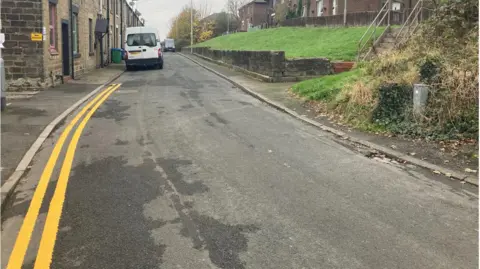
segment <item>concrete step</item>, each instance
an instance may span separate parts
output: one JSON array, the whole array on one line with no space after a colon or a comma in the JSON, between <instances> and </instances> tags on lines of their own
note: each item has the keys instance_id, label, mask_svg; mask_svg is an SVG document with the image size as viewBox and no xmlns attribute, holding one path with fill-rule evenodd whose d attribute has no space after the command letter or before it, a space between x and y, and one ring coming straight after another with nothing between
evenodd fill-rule
<instances>
[{"instance_id":1,"label":"concrete step","mask_svg":"<svg viewBox=\"0 0 480 269\"><path fill-rule=\"evenodd\" d=\"M377 55L381 55L389 53L392 50L390 49L381 47L377 47L376 49L375 47L375 54Z\"/></svg>"},{"instance_id":2,"label":"concrete step","mask_svg":"<svg viewBox=\"0 0 480 269\"><path fill-rule=\"evenodd\" d=\"M384 42L380 43L378 47L381 47L386 49L390 49L394 48L395 44L396 43L389 43Z\"/></svg>"},{"instance_id":3,"label":"concrete step","mask_svg":"<svg viewBox=\"0 0 480 269\"><path fill-rule=\"evenodd\" d=\"M401 29L401 27L397 27L399 28L391 28L390 30L390 34L394 34L395 35L399 33ZM402 32L407 30L405 27Z\"/></svg>"},{"instance_id":4,"label":"concrete step","mask_svg":"<svg viewBox=\"0 0 480 269\"><path fill-rule=\"evenodd\" d=\"M395 37L388 35L382 40L382 43L396 43L396 41Z\"/></svg>"}]
</instances>

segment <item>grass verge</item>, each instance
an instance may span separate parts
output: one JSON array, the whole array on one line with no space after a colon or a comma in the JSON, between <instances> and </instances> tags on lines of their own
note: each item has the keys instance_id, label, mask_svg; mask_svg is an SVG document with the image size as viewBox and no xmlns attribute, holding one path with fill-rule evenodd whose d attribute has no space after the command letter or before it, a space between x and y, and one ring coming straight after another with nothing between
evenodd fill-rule
<instances>
[{"instance_id":1,"label":"grass verge","mask_svg":"<svg viewBox=\"0 0 480 269\"><path fill-rule=\"evenodd\" d=\"M313 79L300 82L292 86L292 91L298 94L311 100L316 100L331 101L347 84L356 82L362 74L362 69L354 69L349 71L336 74Z\"/></svg>"},{"instance_id":2,"label":"grass verge","mask_svg":"<svg viewBox=\"0 0 480 269\"><path fill-rule=\"evenodd\" d=\"M358 42L367 29L366 27L332 28L319 27L315 28L295 27L281 27L251 32L238 33L229 35L221 36L195 45L195 47L210 47L214 49L247 50L280 50L285 51L287 58L296 58L325 57L331 60L354 60L356 56ZM380 33L384 31L383 27L380 31Z\"/></svg>"}]
</instances>

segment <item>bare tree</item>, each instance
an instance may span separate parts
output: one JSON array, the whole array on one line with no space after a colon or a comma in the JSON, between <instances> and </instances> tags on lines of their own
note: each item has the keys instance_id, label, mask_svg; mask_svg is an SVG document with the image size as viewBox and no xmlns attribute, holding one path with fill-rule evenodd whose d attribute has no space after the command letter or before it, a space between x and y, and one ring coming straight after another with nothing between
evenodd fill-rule
<instances>
[{"instance_id":1,"label":"bare tree","mask_svg":"<svg viewBox=\"0 0 480 269\"><path fill-rule=\"evenodd\" d=\"M249 1L247 0L227 0L227 12L232 14L233 16L237 21L237 22L240 21L239 14L238 10Z\"/></svg>"},{"instance_id":2,"label":"bare tree","mask_svg":"<svg viewBox=\"0 0 480 269\"><path fill-rule=\"evenodd\" d=\"M208 3L208 0L205 0L196 5L199 6L195 8L199 14L200 19L202 19L212 14L211 7Z\"/></svg>"}]
</instances>

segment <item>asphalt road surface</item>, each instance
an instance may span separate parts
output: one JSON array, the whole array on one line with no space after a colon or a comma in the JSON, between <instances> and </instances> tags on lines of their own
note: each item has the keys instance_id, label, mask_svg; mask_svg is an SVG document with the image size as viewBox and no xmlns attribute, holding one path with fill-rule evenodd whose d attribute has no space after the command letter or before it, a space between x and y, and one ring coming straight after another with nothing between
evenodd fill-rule
<instances>
[{"instance_id":1,"label":"asphalt road surface","mask_svg":"<svg viewBox=\"0 0 480 269\"><path fill-rule=\"evenodd\" d=\"M477 268L478 250L478 200L458 186L428 178L420 172L408 171L370 159L340 145L327 133L306 125L260 102L208 71L178 55L168 54L165 58L165 69L127 72L116 81L120 86L107 89L113 91L84 125L79 121L68 136L53 169L47 162L55 153L54 146L74 118L74 114L46 142L2 217L2 268L46 268L125 269L176 268L421 268ZM52 168L51 178L45 182L45 195L37 194L44 168ZM78 147L74 146L77 129Z\"/></svg>"}]
</instances>

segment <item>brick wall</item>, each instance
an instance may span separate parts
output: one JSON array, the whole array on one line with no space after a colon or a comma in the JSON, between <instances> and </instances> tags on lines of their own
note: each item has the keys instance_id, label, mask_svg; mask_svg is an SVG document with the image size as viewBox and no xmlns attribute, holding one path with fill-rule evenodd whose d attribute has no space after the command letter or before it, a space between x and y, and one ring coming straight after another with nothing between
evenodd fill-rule
<instances>
[{"instance_id":1,"label":"brick wall","mask_svg":"<svg viewBox=\"0 0 480 269\"><path fill-rule=\"evenodd\" d=\"M300 26L343 26L344 24L344 18L343 14L339 14L341 15L337 15L314 17L305 17L290 19L286 20L281 23L281 26L299 27ZM359 12L347 13L347 26L369 26L378 14L378 11L366 11L364 12ZM410 10L402 10L400 11L391 11L391 18L390 25L399 25L403 24L408 17ZM386 26L388 24L386 18L382 25Z\"/></svg>"},{"instance_id":2,"label":"brick wall","mask_svg":"<svg viewBox=\"0 0 480 269\"><path fill-rule=\"evenodd\" d=\"M267 11L268 5L265 3L254 3L253 6L253 25L256 26L257 26L263 23L266 23L268 18Z\"/></svg>"},{"instance_id":3,"label":"brick wall","mask_svg":"<svg viewBox=\"0 0 480 269\"><path fill-rule=\"evenodd\" d=\"M43 42L32 42L30 36L32 32L42 32L42 0L1 0L1 14L2 26L5 37L4 49L2 50L5 67L5 72L7 83L7 90L11 91L24 90L36 90L44 87L44 83L42 57Z\"/></svg>"}]
</instances>

